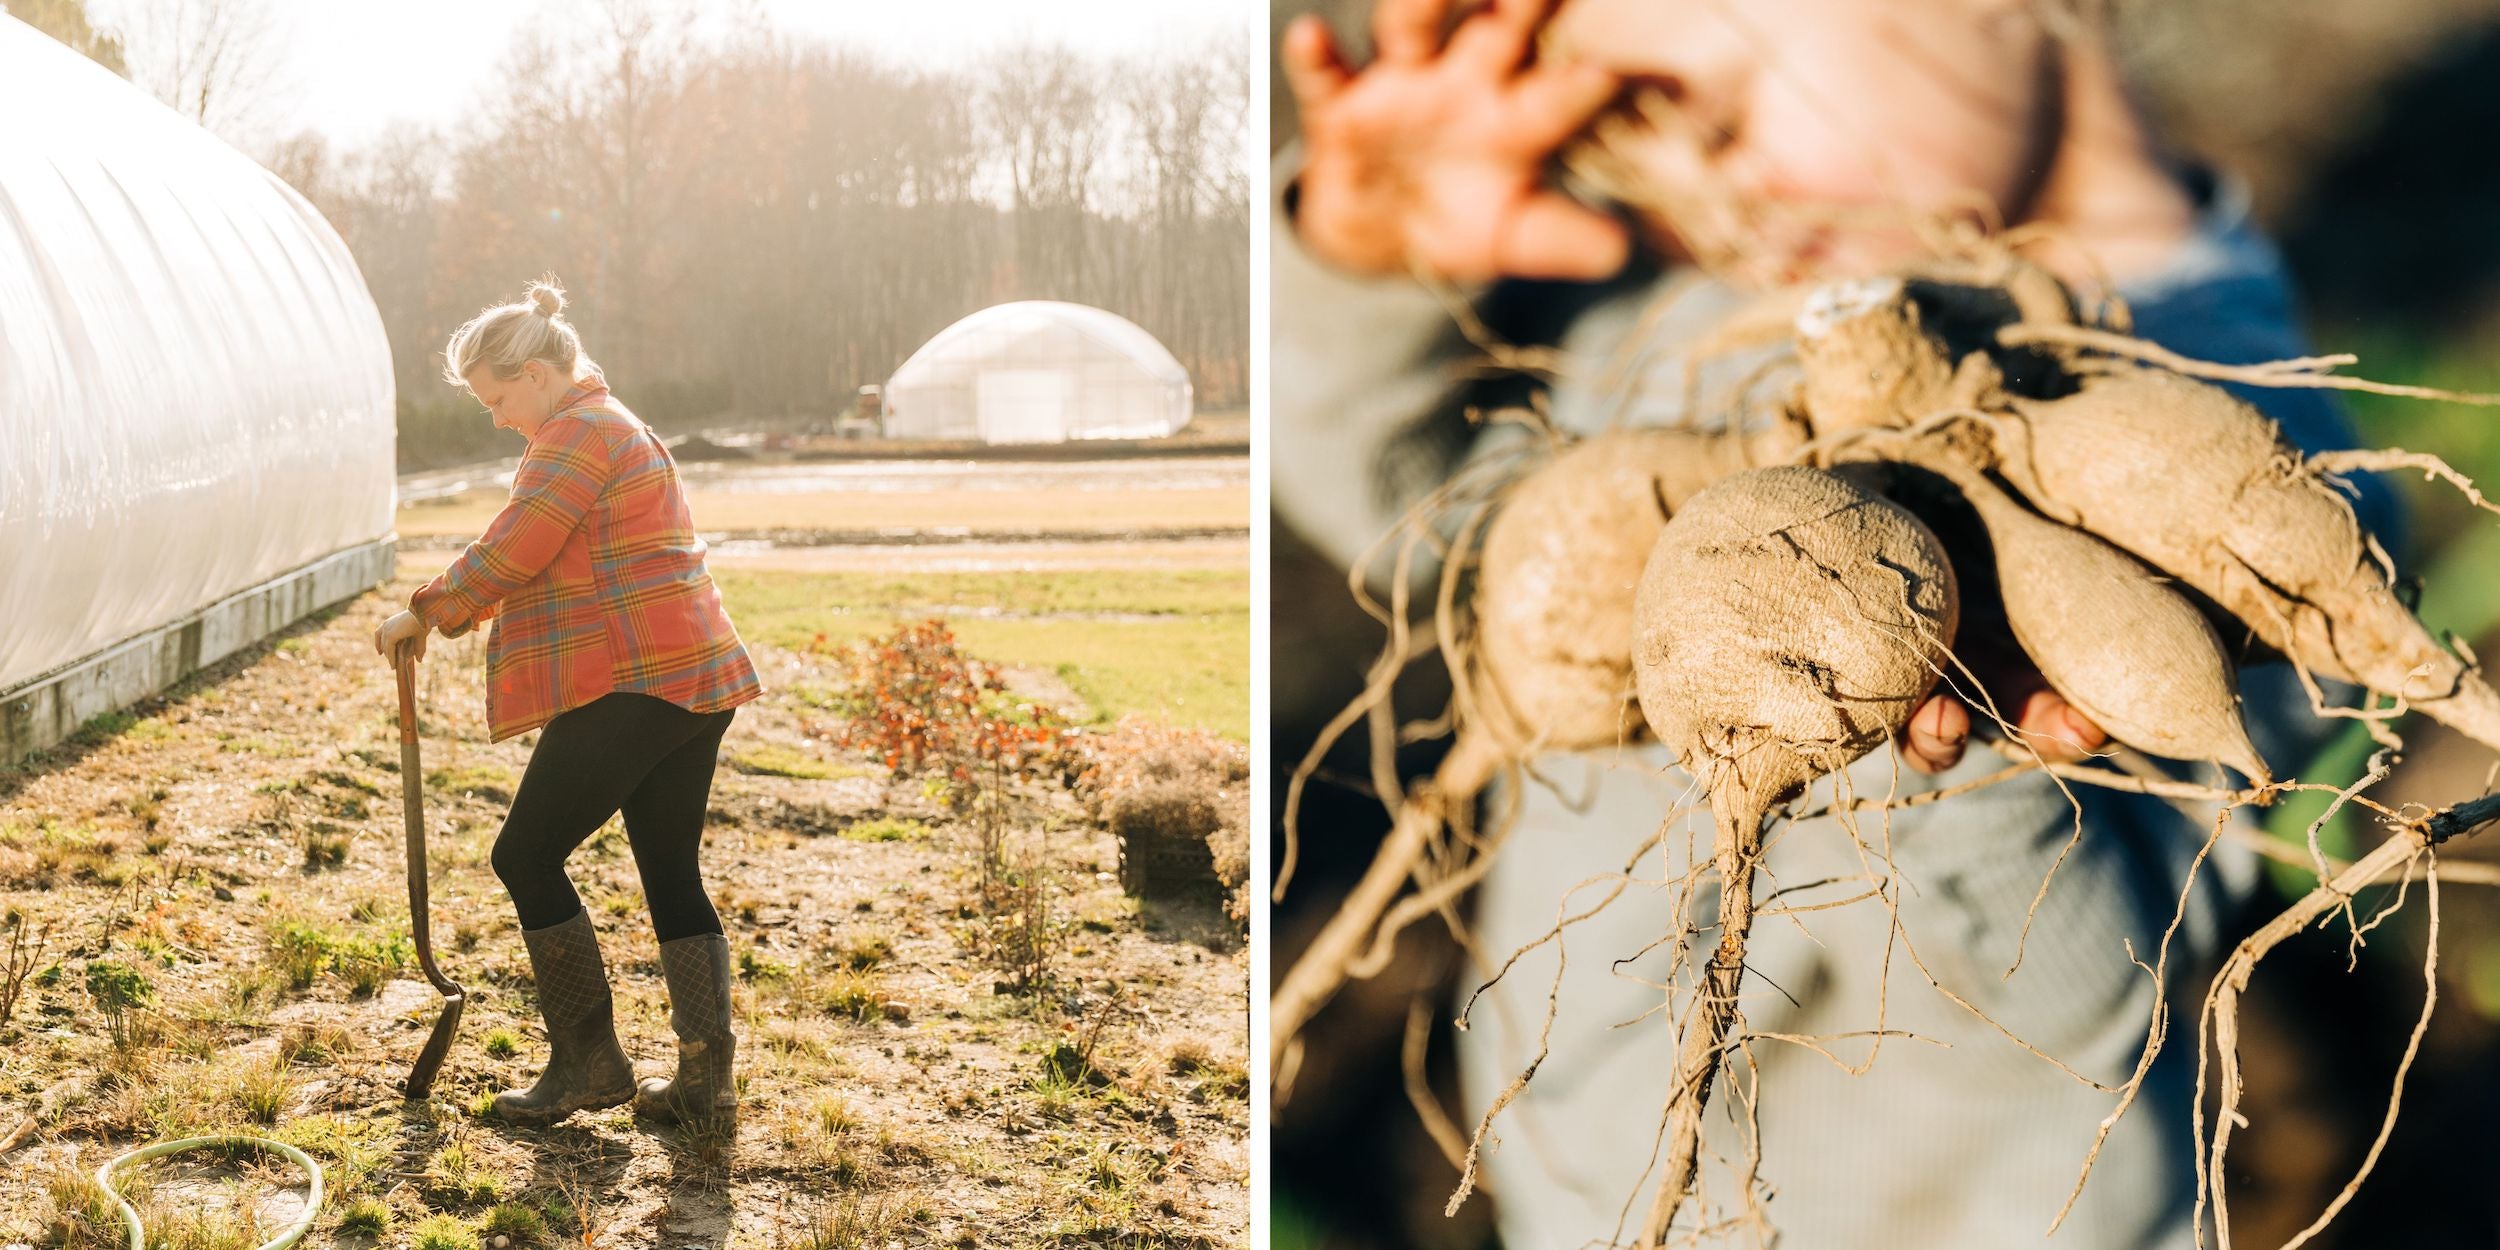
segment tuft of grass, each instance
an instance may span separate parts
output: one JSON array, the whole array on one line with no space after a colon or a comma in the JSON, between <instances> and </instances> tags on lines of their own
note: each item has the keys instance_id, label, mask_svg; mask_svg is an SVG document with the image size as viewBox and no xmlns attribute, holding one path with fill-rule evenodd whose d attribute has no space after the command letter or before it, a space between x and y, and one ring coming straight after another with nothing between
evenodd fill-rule
<instances>
[{"instance_id":1,"label":"tuft of grass","mask_svg":"<svg viewBox=\"0 0 2500 1250\"><path fill-rule=\"evenodd\" d=\"M504 1202L491 1209L483 1224L482 1232L489 1237L501 1236L508 1237L515 1243L526 1246L546 1241L549 1232L547 1220L539 1210L519 1202Z\"/></svg>"},{"instance_id":2,"label":"tuft of grass","mask_svg":"<svg viewBox=\"0 0 2500 1250\"><path fill-rule=\"evenodd\" d=\"M90 960L86 966L85 981L88 992L105 1016L117 1049L128 1049L132 1043L131 1016L155 1002L154 986L140 970L114 960Z\"/></svg>"},{"instance_id":3,"label":"tuft of grass","mask_svg":"<svg viewBox=\"0 0 2500 1250\"><path fill-rule=\"evenodd\" d=\"M302 834L303 863L306 870L315 872L345 865L352 836L330 821L317 819L307 823Z\"/></svg>"},{"instance_id":4,"label":"tuft of grass","mask_svg":"<svg viewBox=\"0 0 2500 1250\"><path fill-rule=\"evenodd\" d=\"M484 760L429 770L424 777L427 788L449 794L472 796L494 804L509 803L518 781L509 767L489 760Z\"/></svg>"},{"instance_id":5,"label":"tuft of grass","mask_svg":"<svg viewBox=\"0 0 2500 1250\"><path fill-rule=\"evenodd\" d=\"M811 979L795 988L793 998L806 1004L822 1014L872 1025L885 1018L888 998L873 972L842 967L823 977Z\"/></svg>"},{"instance_id":6,"label":"tuft of grass","mask_svg":"<svg viewBox=\"0 0 2500 1250\"><path fill-rule=\"evenodd\" d=\"M386 1122L325 1113L297 1117L280 1126L271 1136L319 1158L337 1191L345 1194L392 1158L393 1128Z\"/></svg>"},{"instance_id":7,"label":"tuft of grass","mask_svg":"<svg viewBox=\"0 0 2500 1250\"><path fill-rule=\"evenodd\" d=\"M857 971L863 971L879 966L892 956L891 940L880 932L842 940L836 951L836 960L841 967Z\"/></svg>"},{"instance_id":8,"label":"tuft of grass","mask_svg":"<svg viewBox=\"0 0 2500 1250\"><path fill-rule=\"evenodd\" d=\"M838 1095L820 1095L811 1108L812 1117L819 1129L828 1134L845 1134L860 1126L860 1122L846 1099Z\"/></svg>"},{"instance_id":9,"label":"tuft of grass","mask_svg":"<svg viewBox=\"0 0 2500 1250\"><path fill-rule=\"evenodd\" d=\"M489 1032L484 1041L484 1050L491 1057L499 1059L508 1059L515 1056L519 1049L519 1039L509 1028L497 1027Z\"/></svg>"},{"instance_id":10,"label":"tuft of grass","mask_svg":"<svg viewBox=\"0 0 2500 1250\"><path fill-rule=\"evenodd\" d=\"M271 962L292 988L299 990L309 988L319 975L330 967L335 939L319 925L296 918L282 918L271 926L266 943Z\"/></svg>"},{"instance_id":11,"label":"tuft of grass","mask_svg":"<svg viewBox=\"0 0 2500 1250\"><path fill-rule=\"evenodd\" d=\"M80 1250L115 1250L126 1243L117 1208L84 1170L66 1155L55 1159L43 1183L52 1206L53 1245Z\"/></svg>"},{"instance_id":12,"label":"tuft of grass","mask_svg":"<svg viewBox=\"0 0 2500 1250\"><path fill-rule=\"evenodd\" d=\"M788 747L770 744L760 744L728 754L725 761L734 769L743 774L821 780L865 775L867 770L855 765L834 762Z\"/></svg>"},{"instance_id":13,"label":"tuft of grass","mask_svg":"<svg viewBox=\"0 0 2500 1250\"><path fill-rule=\"evenodd\" d=\"M425 1174L427 1192L455 1202L495 1202L502 1198L503 1185L500 1177L471 1159L463 1144L454 1143L440 1148L429 1162Z\"/></svg>"},{"instance_id":14,"label":"tuft of grass","mask_svg":"<svg viewBox=\"0 0 2500 1250\"><path fill-rule=\"evenodd\" d=\"M852 823L839 831L838 836L848 840L871 843L927 841L931 834L930 827L917 820L886 817Z\"/></svg>"},{"instance_id":15,"label":"tuft of grass","mask_svg":"<svg viewBox=\"0 0 2500 1250\"><path fill-rule=\"evenodd\" d=\"M233 1079L228 1100L255 1124L275 1125L294 1092L291 1076L282 1059L278 1064L254 1064Z\"/></svg>"},{"instance_id":16,"label":"tuft of grass","mask_svg":"<svg viewBox=\"0 0 2500 1250\"><path fill-rule=\"evenodd\" d=\"M480 1243L476 1232L464 1222L449 1214L437 1213L424 1218L411 1228L411 1250L480 1250Z\"/></svg>"},{"instance_id":17,"label":"tuft of grass","mask_svg":"<svg viewBox=\"0 0 2500 1250\"><path fill-rule=\"evenodd\" d=\"M353 1035L338 1025L327 1023L303 1023L289 1028L280 1038L279 1053L282 1063L326 1064L357 1049L358 1045Z\"/></svg>"},{"instance_id":18,"label":"tuft of grass","mask_svg":"<svg viewBox=\"0 0 2500 1250\"><path fill-rule=\"evenodd\" d=\"M340 1233L380 1236L390 1228L394 1217L390 1207L377 1198L366 1196L353 1200L342 1211L337 1228Z\"/></svg>"},{"instance_id":19,"label":"tuft of grass","mask_svg":"<svg viewBox=\"0 0 2500 1250\"><path fill-rule=\"evenodd\" d=\"M277 918L270 926L266 942L271 961L294 989L308 989L324 971L337 970L358 997L369 996L408 964L413 954L413 940L408 934L396 932L351 936L338 934L315 922L289 916ZM360 909L367 917L379 916L378 910L360 905Z\"/></svg>"},{"instance_id":20,"label":"tuft of grass","mask_svg":"<svg viewBox=\"0 0 2500 1250\"><path fill-rule=\"evenodd\" d=\"M927 1217L927 1205L915 1195L879 1192L845 1196L819 1210L794 1240L784 1243L792 1250L882 1250Z\"/></svg>"}]
</instances>

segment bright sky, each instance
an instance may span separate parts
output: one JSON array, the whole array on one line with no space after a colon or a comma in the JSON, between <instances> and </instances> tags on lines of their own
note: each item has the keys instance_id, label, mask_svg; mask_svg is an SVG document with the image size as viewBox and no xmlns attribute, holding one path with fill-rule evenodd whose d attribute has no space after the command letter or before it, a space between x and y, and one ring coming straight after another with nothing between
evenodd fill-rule
<instances>
[{"instance_id":1,"label":"bright sky","mask_svg":"<svg viewBox=\"0 0 2500 1250\"><path fill-rule=\"evenodd\" d=\"M396 120L446 124L490 86L489 78L516 28L581 11L576 0L265 0L279 20L285 49L280 99L295 128L310 127L352 147ZM900 61L957 64L1027 35L1101 55L1148 53L1160 48L1196 46L1210 37L1230 36L1246 58L1264 29L1258 0L725 0L699 0L706 20L721 21L752 6L787 31L852 45ZM101 19L119 5L151 0L99 0L93 6Z\"/></svg>"}]
</instances>

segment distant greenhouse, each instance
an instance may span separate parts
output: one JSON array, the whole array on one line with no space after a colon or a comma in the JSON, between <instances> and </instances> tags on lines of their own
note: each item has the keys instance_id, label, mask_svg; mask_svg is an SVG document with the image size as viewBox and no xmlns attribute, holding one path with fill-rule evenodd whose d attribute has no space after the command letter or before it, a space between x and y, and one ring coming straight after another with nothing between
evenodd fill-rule
<instances>
[{"instance_id":1,"label":"distant greenhouse","mask_svg":"<svg viewBox=\"0 0 2500 1250\"><path fill-rule=\"evenodd\" d=\"M1133 439L1163 437L1188 426L1192 415L1192 387L1186 371L1163 345L1136 324L1100 308L1054 301L1021 301L994 306L967 316L929 340L894 373L883 391L887 437L1015 443L1057 442L1072 439Z\"/></svg>"},{"instance_id":2,"label":"distant greenhouse","mask_svg":"<svg viewBox=\"0 0 2500 1250\"><path fill-rule=\"evenodd\" d=\"M0 15L0 116L13 119L0 150L0 553L0 761L18 757L326 605L368 589L390 574L394 493L394 373L380 316L345 245L317 212L273 174L116 76L17 20Z\"/></svg>"}]
</instances>

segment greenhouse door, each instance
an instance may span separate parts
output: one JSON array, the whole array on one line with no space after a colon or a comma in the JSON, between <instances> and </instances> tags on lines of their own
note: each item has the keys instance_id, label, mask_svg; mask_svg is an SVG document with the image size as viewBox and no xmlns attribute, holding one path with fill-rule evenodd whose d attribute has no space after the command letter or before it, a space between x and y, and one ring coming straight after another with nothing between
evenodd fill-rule
<instances>
[{"instance_id":1,"label":"greenhouse door","mask_svg":"<svg viewBox=\"0 0 2500 1250\"><path fill-rule=\"evenodd\" d=\"M1073 379L1063 371L1042 369L990 369L978 374L976 392L977 421L980 437L987 443L1041 443L1065 441L1069 436L1074 396Z\"/></svg>"}]
</instances>

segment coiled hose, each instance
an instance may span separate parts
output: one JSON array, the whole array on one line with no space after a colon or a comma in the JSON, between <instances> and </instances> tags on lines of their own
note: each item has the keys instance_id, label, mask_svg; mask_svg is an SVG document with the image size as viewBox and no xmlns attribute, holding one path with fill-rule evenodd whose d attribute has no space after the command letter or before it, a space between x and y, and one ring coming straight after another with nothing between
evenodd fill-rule
<instances>
[{"instance_id":1,"label":"coiled hose","mask_svg":"<svg viewBox=\"0 0 2500 1250\"><path fill-rule=\"evenodd\" d=\"M266 1138L237 1135L191 1137L143 1147L116 1157L99 1168L94 1177L99 1188L116 1203L128 1229L130 1250L145 1250L146 1243L138 1213L115 1187L113 1175L123 1167L187 1150L216 1146L244 1146L277 1152L290 1160L309 1176L311 1185L300 1216L276 1238L261 1245L257 1250L284 1250L295 1245L310 1229L321 1207L324 1176L318 1164L298 1148Z\"/></svg>"}]
</instances>

